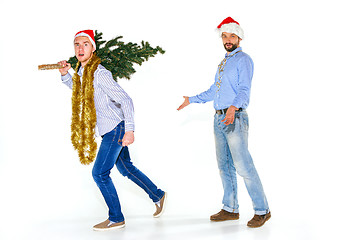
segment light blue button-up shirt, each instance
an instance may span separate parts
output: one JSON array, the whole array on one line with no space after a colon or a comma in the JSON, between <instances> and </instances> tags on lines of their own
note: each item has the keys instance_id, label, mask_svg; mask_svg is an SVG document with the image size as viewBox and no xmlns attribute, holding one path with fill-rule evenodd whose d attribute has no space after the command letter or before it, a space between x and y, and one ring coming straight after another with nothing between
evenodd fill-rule
<instances>
[{"instance_id":1,"label":"light blue button-up shirt","mask_svg":"<svg viewBox=\"0 0 360 240\"><path fill-rule=\"evenodd\" d=\"M232 52L226 54L224 60L219 65L215 78L215 82L208 90L189 98L190 103L203 103L211 101L214 101L214 108L217 110L226 109L232 105L238 108L246 109L249 103L251 84L253 73L253 62L249 55L243 52L241 47L239 47Z\"/></svg>"}]
</instances>

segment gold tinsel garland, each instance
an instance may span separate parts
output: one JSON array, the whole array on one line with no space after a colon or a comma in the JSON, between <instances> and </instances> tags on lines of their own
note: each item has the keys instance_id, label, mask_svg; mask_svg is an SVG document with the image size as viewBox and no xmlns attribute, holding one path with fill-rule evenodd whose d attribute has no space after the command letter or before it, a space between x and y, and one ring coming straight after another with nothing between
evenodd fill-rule
<instances>
[{"instance_id":1,"label":"gold tinsel garland","mask_svg":"<svg viewBox=\"0 0 360 240\"><path fill-rule=\"evenodd\" d=\"M97 145L95 139L96 113L94 98L94 88L93 84L94 80L94 74L101 61L99 57L94 53L89 62L85 65L81 82L78 70L81 63L77 62L75 73L73 77L72 96L72 112L71 135L71 140L74 147L78 152L81 164L89 164L94 161L96 155Z\"/></svg>"}]
</instances>

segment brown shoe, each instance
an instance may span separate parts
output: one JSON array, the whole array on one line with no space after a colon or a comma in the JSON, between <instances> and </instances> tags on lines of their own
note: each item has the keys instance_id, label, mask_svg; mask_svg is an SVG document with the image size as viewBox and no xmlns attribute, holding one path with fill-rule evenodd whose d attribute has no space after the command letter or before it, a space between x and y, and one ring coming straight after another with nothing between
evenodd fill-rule
<instances>
[{"instance_id":1,"label":"brown shoe","mask_svg":"<svg viewBox=\"0 0 360 240\"><path fill-rule=\"evenodd\" d=\"M160 201L159 206L156 204L155 203L156 209L156 210L154 214L153 215L154 218L156 218L160 217L163 213L165 209L166 200L167 196L167 193L165 192L163 197L162 197Z\"/></svg>"},{"instance_id":2,"label":"brown shoe","mask_svg":"<svg viewBox=\"0 0 360 240\"><path fill-rule=\"evenodd\" d=\"M94 226L93 229L93 230L98 231L105 231L110 230L117 229L125 227L125 221L116 223L110 223L110 221L109 219L105 221Z\"/></svg>"},{"instance_id":3,"label":"brown shoe","mask_svg":"<svg viewBox=\"0 0 360 240\"><path fill-rule=\"evenodd\" d=\"M267 220L268 221L271 217L271 213L270 212L264 215L257 215L255 214L254 216L247 224L248 227L255 228L263 226Z\"/></svg>"},{"instance_id":4,"label":"brown shoe","mask_svg":"<svg viewBox=\"0 0 360 240\"><path fill-rule=\"evenodd\" d=\"M238 220L239 218L239 213L231 213L222 209L219 213L212 215L210 218L211 221L219 221L234 220Z\"/></svg>"}]
</instances>

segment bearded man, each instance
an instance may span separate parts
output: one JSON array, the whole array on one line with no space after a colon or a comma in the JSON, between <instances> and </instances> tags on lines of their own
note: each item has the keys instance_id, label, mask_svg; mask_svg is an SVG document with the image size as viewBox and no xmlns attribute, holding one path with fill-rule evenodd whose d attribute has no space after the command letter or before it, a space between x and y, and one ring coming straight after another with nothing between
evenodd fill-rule
<instances>
[{"instance_id":1,"label":"bearded man","mask_svg":"<svg viewBox=\"0 0 360 240\"><path fill-rule=\"evenodd\" d=\"M263 225L271 216L267 200L259 177L248 149L248 116L246 110L248 106L249 102L251 83L253 74L253 62L249 55L243 52L240 43L244 36L243 31L238 22L229 17L222 21L218 27L226 53L225 57L219 65L217 71L214 84L206 91L192 97L185 97L183 104L177 109L180 110L192 103L204 103L210 101L214 101L215 114L214 121L214 127L217 161L224 189L223 202L223 206L220 212L211 216L210 221L218 221L235 220L239 219L239 209L237 194L237 173L243 178L249 194L252 200L253 206L255 213L254 217L248 222L247 226L255 228Z\"/></svg>"}]
</instances>

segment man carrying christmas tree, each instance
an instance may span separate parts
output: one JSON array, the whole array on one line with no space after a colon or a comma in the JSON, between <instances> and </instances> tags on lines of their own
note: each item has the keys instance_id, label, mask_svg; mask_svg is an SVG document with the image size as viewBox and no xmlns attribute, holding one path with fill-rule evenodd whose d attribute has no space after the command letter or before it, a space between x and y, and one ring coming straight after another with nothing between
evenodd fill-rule
<instances>
[{"instance_id":1,"label":"man carrying christmas tree","mask_svg":"<svg viewBox=\"0 0 360 240\"><path fill-rule=\"evenodd\" d=\"M128 95L114 80L111 73L100 64L101 60L96 54L96 46L93 30L85 30L77 33L74 38L74 43L75 55L78 61L75 72L72 77L68 71L71 67L70 63L63 61L57 63L64 67L60 69L62 82L72 89L72 113L71 136L72 142L79 155L81 163L86 164L90 163L96 158L93 168L92 175L104 198L109 210L109 218L105 221L92 227L94 230L103 231L125 227L125 222L116 190L109 175L115 164L119 171L122 175L126 176L144 190L156 205L156 211L152 216L159 217L163 213L166 195L166 193L160 189L145 175L133 165L130 158L128 146L134 142L134 109L132 100ZM97 144L96 146L95 135L102 136L102 141L96 157Z\"/></svg>"},{"instance_id":2,"label":"man carrying christmas tree","mask_svg":"<svg viewBox=\"0 0 360 240\"><path fill-rule=\"evenodd\" d=\"M250 90L253 73L253 61L247 54L243 52L240 43L244 35L239 23L228 17L222 21L218 27L219 32L222 38L223 44L227 52L223 60L218 67L214 84L206 91L190 98L186 96L183 104L177 109L180 110L192 103L204 103L210 101L214 101L215 115L214 122L214 126L217 160L224 189L223 202L223 207L219 213L215 214L210 217L211 221L216 221L235 220L239 219L239 208L237 196L237 173L243 178L249 194L252 200L255 213L254 217L246 224L250 227L261 227L271 216L266 197L259 177L248 149L248 116L246 110L249 103Z\"/></svg>"}]
</instances>

